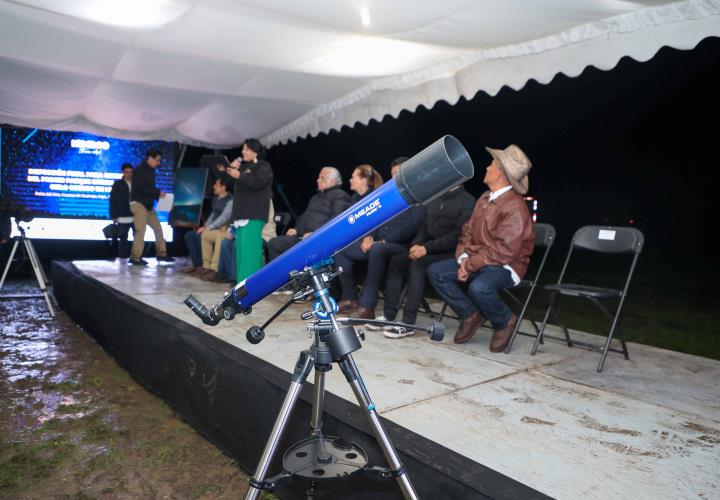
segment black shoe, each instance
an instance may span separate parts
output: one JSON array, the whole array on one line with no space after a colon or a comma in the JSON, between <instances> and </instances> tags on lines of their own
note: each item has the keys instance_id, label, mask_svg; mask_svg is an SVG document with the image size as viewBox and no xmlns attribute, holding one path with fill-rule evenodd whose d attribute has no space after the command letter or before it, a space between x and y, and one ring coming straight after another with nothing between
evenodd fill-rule
<instances>
[{"instance_id":1,"label":"black shoe","mask_svg":"<svg viewBox=\"0 0 720 500\"><path fill-rule=\"evenodd\" d=\"M128 262L133 265L143 266L147 266L148 265L147 261L146 261L142 259L129 259Z\"/></svg>"},{"instance_id":2,"label":"black shoe","mask_svg":"<svg viewBox=\"0 0 720 500\"><path fill-rule=\"evenodd\" d=\"M159 262L174 262L175 260L176 259L170 256L166 255L164 256L160 256L156 257L156 260Z\"/></svg>"}]
</instances>

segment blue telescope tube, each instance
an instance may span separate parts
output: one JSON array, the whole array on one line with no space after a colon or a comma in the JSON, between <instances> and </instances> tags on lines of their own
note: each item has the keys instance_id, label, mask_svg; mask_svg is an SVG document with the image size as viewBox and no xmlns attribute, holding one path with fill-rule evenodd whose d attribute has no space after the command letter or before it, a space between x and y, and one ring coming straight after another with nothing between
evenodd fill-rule
<instances>
[{"instance_id":1,"label":"blue telescope tube","mask_svg":"<svg viewBox=\"0 0 720 500\"><path fill-rule=\"evenodd\" d=\"M391 218L401 213L412 205L402 197L393 179L383 185L333 219L236 286L233 291L245 288L246 294L242 297L236 297L236 302L242 309L246 309L288 282L288 274L294 270L299 270L326 261L336 253L377 228Z\"/></svg>"},{"instance_id":2,"label":"blue telescope tube","mask_svg":"<svg viewBox=\"0 0 720 500\"><path fill-rule=\"evenodd\" d=\"M474 168L467 152L459 141L448 134L403 163L396 178L386 183L346 210L233 288L217 306L205 307L191 296L184 302L207 324L216 325L222 317L229 319L237 312L247 311L256 303L288 282L290 272L325 263L336 253L414 205L425 204L472 177L474 173Z\"/></svg>"}]
</instances>

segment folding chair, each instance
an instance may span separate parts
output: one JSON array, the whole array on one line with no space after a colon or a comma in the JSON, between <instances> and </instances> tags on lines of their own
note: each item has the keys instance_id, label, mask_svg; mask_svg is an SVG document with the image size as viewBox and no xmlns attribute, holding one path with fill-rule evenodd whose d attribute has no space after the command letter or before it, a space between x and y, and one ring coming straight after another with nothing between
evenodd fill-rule
<instances>
[{"instance_id":1,"label":"folding chair","mask_svg":"<svg viewBox=\"0 0 720 500\"><path fill-rule=\"evenodd\" d=\"M542 274L547 257L556 237L556 231L553 225L541 223L534 224L535 244L535 250L544 249L542 258L533 278L530 280L522 280L519 284L514 287L504 289L504 291L514 303L521 307L514 329L504 353L509 353L515 338L517 334L535 337L539 336L540 330L535 321L531 318L529 319L535 330L535 334L520 331L519 329L540 278ZM513 293L520 289L528 289L528 294L523 302L515 293Z\"/></svg>"},{"instance_id":2,"label":"folding chair","mask_svg":"<svg viewBox=\"0 0 720 500\"><path fill-rule=\"evenodd\" d=\"M538 223L534 224L535 244L535 249L544 248L543 256L533 279L531 280L523 280L516 286L502 290L516 304L522 308L517 317L517 322L506 349L504 353L509 353L516 335L521 334L535 337L540 331L535 321L531 319L530 320L537 333L533 334L518 331L543 270L549 251L554 242L556 234L555 228L549 224ZM512 292L520 289L529 289L527 297L523 302ZM447 303L444 303L440 312L439 322L445 316L457 319L459 318L445 314Z\"/></svg>"},{"instance_id":3,"label":"folding chair","mask_svg":"<svg viewBox=\"0 0 720 500\"><path fill-rule=\"evenodd\" d=\"M583 226L576 231L571 242L570 247L557 283L543 287L550 292L549 304L539 333L530 354L535 355L544 336L544 332L549 316L552 312L564 330L566 342L570 348L574 345L600 352L601 358L597 368L597 373L602 371L608 351L623 353L626 359L630 359L622 330L619 333L622 349L611 348L611 343L636 265L644 244L644 236L638 229L625 227ZM606 254L632 253L633 255L629 271L622 289L614 289L563 282L569 262L575 248ZM558 294L568 296L586 298L603 312L612 323L605 344L593 344L572 340L566 327L554 306ZM601 301L601 299L619 300L615 313L611 314ZM549 338L562 339L555 337L545 336Z\"/></svg>"},{"instance_id":4,"label":"folding chair","mask_svg":"<svg viewBox=\"0 0 720 500\"><path fill-rule=\"evenodd\" d=\"M288 212L275 212L274 219L276 226L276 232L278 236L285 235L291 220L291 214Z\"/></svg>"}]
</instances>

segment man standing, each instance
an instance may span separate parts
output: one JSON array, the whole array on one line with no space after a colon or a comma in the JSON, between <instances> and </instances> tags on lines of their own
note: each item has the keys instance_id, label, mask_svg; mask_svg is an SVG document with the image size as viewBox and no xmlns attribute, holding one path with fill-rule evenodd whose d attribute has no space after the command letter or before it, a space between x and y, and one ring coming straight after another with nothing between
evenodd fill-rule
<instances>
[{"instance_id":1,"label":"man standing","mask_svg":"<svg viewBox=\"0 0 720 500\"><path fill-rule=\"evenodd\" d=\"M296 244L303 238L309 235L344 210L350 206L350 196L341 189L342 179L339 171L333 167L323 167L320 172L317 181L318 192L310 200L305 211L299 218L295 228L289 229L285 235L275 237L268 241L268 249L269 259L272 260Z\"/></svg>"},{"instance_id":2,"label":"man standing","mask_svg":"<svg viewBox=\"0 0 720 500\"><path fill-rule=\"evenodd\" d=\"M213 185L212 211L205 224L194 231L185 232L185 239L193 265L180 270L185 273L195 273L210 281L214 280L217 274L221 245L228 227L232 221L232 211L233 201L229 193L229 182L218 178Z\"/></svg>"},{"instance_id":3,"label":"man standing","mask_svg":"<svg viewBox=\"0 0 720 500\"><path fill-rule=\"evenodd\" d=\"M131 203L130 207L134 218L135 233L130 258L130 264L146 266L147 262L141 258L143 253L145 229L148 224L154 232L157 260L161 261L172 262L173 258L168 256L165 242L157 215L153 207L154 201L166 195L156 187L155 170L161 163L162 156L160 150L150 149L147 154L145 159L135 170L133 176L133 184L131 192Z\"/></svg>"},{"instance_id":4,"label":"man standing","mask_svg":"<svg viewBox=\"0 0 720 500\"><path fill-rule=\"evenodd\" d=\"M464 343L471 339L477 329L487 318L495 330L490 343L490 352L500 352L505 349L516 322L516 317L500 298L498 292L502 289L517 285L526 272L534 246L534 234L530 214L522 195L527 193L529 182L527 175L532 163L518 146L512 145L504 150L486 148L493 158L492 162L487 168L484 180L489 189L479 199L469 221L464 225L455 254L456 260L451 259L435 263L428 268L428 276L434 287L462 320L454 337L454 343ZM458 282L469 282L469 298L462 290Z\"/></svg>"},{"instance_id":5,"label":"man standing","mask_svg":"<svg viewBox=\"0 0 720 500\"><path fill-rule=\"evenodd\" d=\"M130 207L130 196L132 184L133 169L132 165L128 163L124 163L121 168L122 172L122 178L115 181L111 189L109 202L110 208L110 217L117 226L116 239L118 239L118 257L124 259L128 258L129 254L128 235L130 227L133 225L133 216Z\"/></svg>"}]
</instances>

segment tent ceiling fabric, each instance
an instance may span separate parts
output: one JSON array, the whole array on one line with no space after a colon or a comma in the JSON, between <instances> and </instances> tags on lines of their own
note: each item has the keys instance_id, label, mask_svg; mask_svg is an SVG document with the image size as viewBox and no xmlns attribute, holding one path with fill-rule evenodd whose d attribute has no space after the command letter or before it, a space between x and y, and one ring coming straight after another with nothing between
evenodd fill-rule
<instances>
[{"instance_id":1,"label":"tent ceiling fabric","mask_svg":"<svg viewBox=\"0 0 720 500\"><path fill-rule=\"evenodd\" d=\"M609 70L624 56L647 61L663 46L689 50L705 37L720 36L720 0L691 0L676 2L657 0L549 0L529 2L525 0L446 0L439 2L360 0L163 0L0 0L0 124L79 131L136 139L160 139L219 148L236 146L248 137L260 137L268 146L364 122L443 101L454 103L461 97L472 98L479 90L494 95L504 86L520 89L531 79L546 83L559 73L575 77L589 65ZM124 11L98 11L99 5L122 4ZM144 9L134 16L130 8Z\"/></svg>"}]
</instances>

